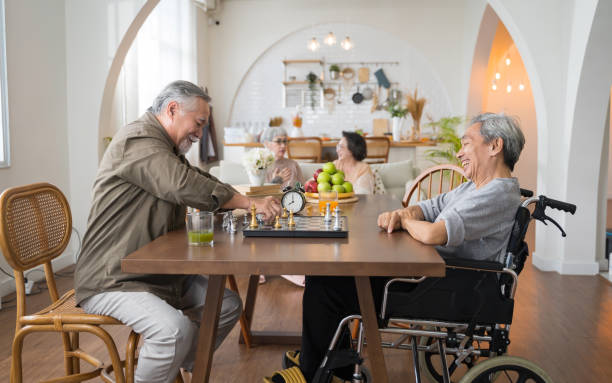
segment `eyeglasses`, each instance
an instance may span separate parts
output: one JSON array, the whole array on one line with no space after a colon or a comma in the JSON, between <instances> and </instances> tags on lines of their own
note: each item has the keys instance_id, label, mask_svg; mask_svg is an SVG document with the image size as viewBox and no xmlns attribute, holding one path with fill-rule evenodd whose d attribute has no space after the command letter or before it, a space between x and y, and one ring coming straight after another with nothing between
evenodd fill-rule
<instances>
[{"instance_id":1,"label":"eyeglasses","mask_svg":"<svg viewBox=\"0 0 612 383\"><path fill-rule=\"evenodd\" d=\"M285 144L285 146L288 142L288 139L279 139L277 140L273 140L273 142L280 145L281 144Z\"/></svg>"}]
</instances>

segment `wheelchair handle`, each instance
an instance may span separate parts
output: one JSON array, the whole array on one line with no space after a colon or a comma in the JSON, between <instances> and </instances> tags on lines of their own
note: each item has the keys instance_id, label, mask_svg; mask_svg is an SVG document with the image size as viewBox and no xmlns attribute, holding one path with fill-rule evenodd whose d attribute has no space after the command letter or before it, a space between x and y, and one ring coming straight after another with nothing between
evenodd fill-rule
<instances>
[{"instance_id":1,"label":"wheelchair handle","mask_svg":"<svg viewBox=\"0 0 612 383\"><path fill-rule=\"evenodd\" d=\"M533 191L527 189L521 188L520 189L520 193L522 197L532 197L534 195Z\"/></svg>"},{"instance_id":2,"label":"wheelchair handle","mask_svg":"<svg viewBox=\"0 0 612 383\"><path fill-rule=\"evenodd\" d=\"M547 197L543 195L539 195L539 200L546 206L559 210L570 213L573 215L575 213L576 209L576 205L569 203L552 199Z\"/></svg>"}]
</instances>

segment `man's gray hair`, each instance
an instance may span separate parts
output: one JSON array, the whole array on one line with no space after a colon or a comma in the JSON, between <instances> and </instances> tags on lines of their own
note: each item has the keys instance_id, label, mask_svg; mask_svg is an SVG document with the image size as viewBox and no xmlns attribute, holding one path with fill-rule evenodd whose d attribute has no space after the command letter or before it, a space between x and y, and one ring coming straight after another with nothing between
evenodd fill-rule
<instances>
[{"instance_id":1,"label":"man's gray hair","mask_svg":"<svg viewBox=\"0 0 612 383\"><path fill-rule=\"evenodd\" d=\"M275 136L287 136L287 133L285 129L281 127L277 126L273 127L269 127L265 129L261 136L260 141L263 142L269 142L273 140Z\"/></svg>"},{"instance_id":2,"label":"man's gray hair","mask_svg":"<svg viewBox=\"0 0 612 383\"><path fill-rule=\"evenodd\" d=\"M480 129L480 133L487 143L494 139L499 138L503 139L503 152L504 162L513 172L515 164L518 160L525 143L525 139L518 122L517 119L503 114L483 113L471 119L471 124L481 123Z\"/></svg>"},{"instance_id":3,"label":"man's gray hair","mask_svg":"<svg viewBox=\"0 0 612 383\"><path fill-rule=\"evenodd\" d=\"M148 110L156 115L160 115L170 102L174 101L178 102L181 106L187 110L191 110L196 98L202 99L208 103L210 103L211 99L205 91L200 87L188 81L178 80L167 85L154 100L152 105Z\"/></svg>"}]
</instances>

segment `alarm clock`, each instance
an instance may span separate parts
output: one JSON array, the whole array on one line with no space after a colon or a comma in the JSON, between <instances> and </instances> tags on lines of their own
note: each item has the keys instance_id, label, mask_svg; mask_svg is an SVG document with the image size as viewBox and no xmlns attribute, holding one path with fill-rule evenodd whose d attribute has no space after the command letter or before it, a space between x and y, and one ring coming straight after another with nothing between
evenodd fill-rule
<instances>
[{"instance_id":1,"label":"alarm clock","mask_svg":"<svg viewBox=\"0 0 612 383\"><path fill-rule=\"evenodd\" d=\"M300 183L296 183L296 186L292 188L290 186L286 187L283 191L283 195L281 199L281 205L289 212L297 213L304 209L306 202L306 198L304 194L304 190Z\"/></svg>"}]
</instances>

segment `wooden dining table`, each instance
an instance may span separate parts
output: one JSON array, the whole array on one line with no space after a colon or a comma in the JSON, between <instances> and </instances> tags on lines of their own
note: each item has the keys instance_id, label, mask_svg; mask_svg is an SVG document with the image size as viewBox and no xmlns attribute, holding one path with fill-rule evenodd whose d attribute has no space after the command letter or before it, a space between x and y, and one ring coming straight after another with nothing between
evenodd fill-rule
<instances>
[{"instance_id":1,"label":"wooden dining table","mask_svg":"<svg viewBox=\"0 0 612 383\"><path fill-rule=\"evenodd\" d=\"M253 286L256 276L294 274L337 276L351 276L355 278L365 333L372 375L376 383L387 383L388 379L382 349L369 276L445 276L445 263L433 247L421 244L404 231L388 234L377 227L377 218L380 213L400 208L402 203L397 199L386 195L372 196L359 196L359 201L351 204L339 204L343 214L348 217L348 238L292 238L244 237L240 229L234 234L215 228L214 247L194 247L188 245L185 230L174 231L160 237L129 255L122 260L122 271L130 273L157 274L200 274L209 276L209 280L199 333L198 345L192 382L208 382L212 365L216 332L226 280L229 275L249 275ZM256 343L292 343L298 334L288 334L288 342L282 342L283 334L276 334L270 338L265 335L252 334ZM256 287L246 294L245 311L250 322L255 298ZM311 205L305 209L304 214L318 214L316 206Z\"/></svg>"}]
</instances>

